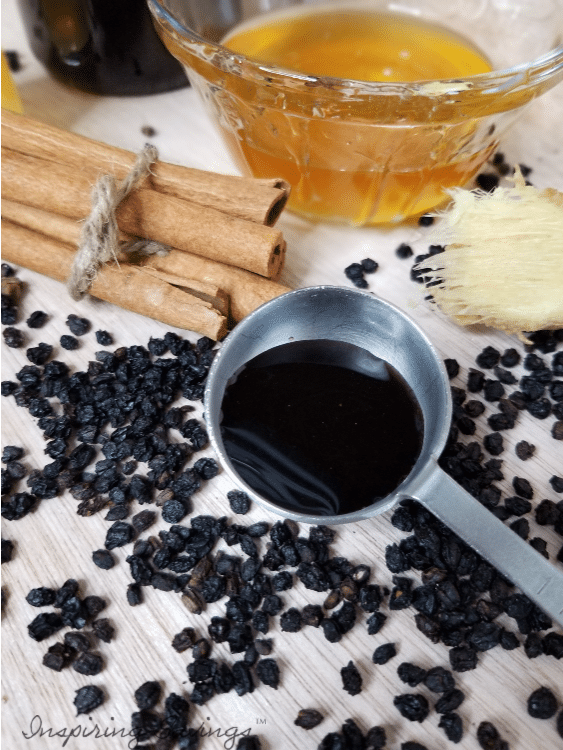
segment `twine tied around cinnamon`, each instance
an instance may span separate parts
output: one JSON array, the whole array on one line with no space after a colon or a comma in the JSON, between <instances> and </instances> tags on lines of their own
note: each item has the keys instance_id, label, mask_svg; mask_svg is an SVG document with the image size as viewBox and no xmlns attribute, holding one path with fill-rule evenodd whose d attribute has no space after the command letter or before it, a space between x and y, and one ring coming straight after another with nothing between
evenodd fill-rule
<instances>
[{"instance_id":1,"label":"twine tied around cinnamon","mask_svg":"<svg viewBox=\"0 0 563 750\"><path fill-rule=\"evenodd\" d=\"M117 250L146 255L157 254L162 255L168 252L168 247L152 240L135 239L128 243L120 244L116 212L118 207L143 178L150 174L151 165L158 159L158 152L155 146L147 143L139 154L131 170L120 184L116 184L114 176L110 174L102 175L93 187L91 196L92 210L83 227L78 247L67 283L67 288L72 298L79 301L86 294L96 277L101 266L111 260L117 261Z\"/></svg>"}]
</instances>

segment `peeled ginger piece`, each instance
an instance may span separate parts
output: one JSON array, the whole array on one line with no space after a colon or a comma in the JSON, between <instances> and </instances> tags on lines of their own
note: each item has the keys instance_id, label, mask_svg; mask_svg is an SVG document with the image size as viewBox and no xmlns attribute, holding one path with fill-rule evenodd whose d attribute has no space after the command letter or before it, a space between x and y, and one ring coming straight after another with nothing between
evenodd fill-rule
<instances>
[{"instance_id":1,"label":"peeled ginger piece","mask_svg":"<svg viewBox=\"0 0 563 750\"><path fill-rule=\"evenodd\" d=\"M563 194L551 188L541 191L526 184L518 168L514 174L514 187L498 187L490 193L457 189L449 191L454 203L440 217L439 236L432 237L446 247L444 252L430 257L418 265L426 280L432 282L431 292L439 307L461 325L480 323L526 339L523 332L562 328L563 324Z\"/></svg>"}]
</instances>

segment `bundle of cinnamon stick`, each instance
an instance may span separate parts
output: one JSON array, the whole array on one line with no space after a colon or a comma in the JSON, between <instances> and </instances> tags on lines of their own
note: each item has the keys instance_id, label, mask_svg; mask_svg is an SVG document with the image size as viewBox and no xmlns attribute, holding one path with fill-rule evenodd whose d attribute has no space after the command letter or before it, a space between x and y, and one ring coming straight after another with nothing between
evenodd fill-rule
<instances>
[{"instance_id":1,"label":"bundle of cinnamon stick","mask_svg":"<svg viewBox=\"0 0 563 750\"><path fill-rule=\"evenodd\" d=\"M135 312L219 340L233 324L264 302L290 290L278 282L284 261L286 248L282 233L272 228L288 200L290 186L282 180L263 180L219 174L157 161L140 184L119 205L116 216L123 243L131 244L136 237L167 245L168 253L142 256L117 252L116 263L107 263L100 269L89 290L91 295ZM123 180L136 162L133 153L2 110L2 252L4 259L61 281L69 276L84 220L90 212L90 190L100 175L109 174Z\"/></svg>"}]
</instances>

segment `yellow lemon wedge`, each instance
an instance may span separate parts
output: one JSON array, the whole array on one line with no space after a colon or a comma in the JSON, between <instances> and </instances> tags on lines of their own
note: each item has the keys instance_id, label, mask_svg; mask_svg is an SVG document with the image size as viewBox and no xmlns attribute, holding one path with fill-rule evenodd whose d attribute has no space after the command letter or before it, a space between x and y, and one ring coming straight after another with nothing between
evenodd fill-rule
<instances>
[{"instance_id":1,"label":"yellow lemon wedge","mask_svg":"<svg viewBox=\"0 0 563 750\"><path fill-rule=\"evenodd\" d=\"M20 97L14 82L4 53L2 51L1 60L1 107L16 113L22 113L23 109Z\"/></svg>"}]
</instances>

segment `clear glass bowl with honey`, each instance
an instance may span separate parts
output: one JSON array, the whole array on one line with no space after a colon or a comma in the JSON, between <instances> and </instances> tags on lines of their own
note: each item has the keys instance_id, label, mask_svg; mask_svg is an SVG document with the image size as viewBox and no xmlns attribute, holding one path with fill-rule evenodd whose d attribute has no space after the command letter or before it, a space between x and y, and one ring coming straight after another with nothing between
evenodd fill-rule
<instances>
[{"instance_id":1,"label":"clear glass bowl with honey","mask_svg":"<svg viewBox=\"0 0 563 750\"><path fill-rule=\"evenodd\" d=\"M389 0L316 2L276 0L148 0L157 29L168 49L185 67L192 84L198 89L242 169L257 177L282 177L293 185L288 208L310 219L360 225L391 224L428 212L445 202L447 189L467 184L498 146L501 136L532 100L563 80L563 0L401 0L400 5Z\"/></svg>"}]
</instances>

